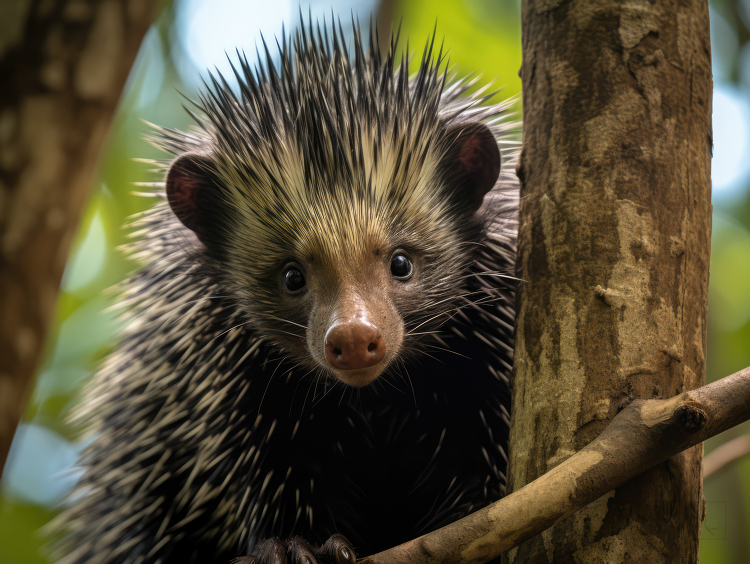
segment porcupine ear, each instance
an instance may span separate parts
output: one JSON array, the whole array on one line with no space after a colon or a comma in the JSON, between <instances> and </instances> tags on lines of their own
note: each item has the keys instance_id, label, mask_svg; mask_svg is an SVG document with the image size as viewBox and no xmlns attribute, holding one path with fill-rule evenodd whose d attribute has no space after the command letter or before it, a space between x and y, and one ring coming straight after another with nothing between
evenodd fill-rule
<instances>
[{"instance_id":1,"label":"porcupine ear","mask_svg":"<svg viewBox=\"0 0 750 564\"><path fill-rule=\"evenodd\" d=\"M201 155L188 153L180 156L172 163L166 177L166 193L169 204L176 217L187 227L197 234L199 239L204 243L207 229L205 201L212 186L210 175L212 164L208 157Z\"/></svg>"},{"instance_id":2,"label":"porcupine ear","mask_svg":"<svg viewBox=\"0 0 750 564\"><path fill-rule=\"evenodd\" d=\"M456 191L457 200L466 204L472 212L478 210L482 204L484 196L493 188L499 176L501 165L501 156L494 136L486 125L481 123L465 123L449 127L446 133L448 142L448 150L443 162L447 178Z\"/></svg>"}]
</instances>

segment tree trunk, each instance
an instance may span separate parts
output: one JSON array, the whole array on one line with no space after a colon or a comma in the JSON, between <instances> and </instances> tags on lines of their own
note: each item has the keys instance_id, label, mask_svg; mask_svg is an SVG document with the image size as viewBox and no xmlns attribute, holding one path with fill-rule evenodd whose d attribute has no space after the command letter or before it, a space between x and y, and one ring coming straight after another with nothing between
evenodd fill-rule
<instances>
[{"instance_id":1,"label":"tree trunk","mask_svg":"<svg viewBox=\"0 0 750 564\"><path fill-rule=\"evenodd\" d=\"M524 118L523 147L519 167L522 191L517 273L520 279L508 489L514 492L570 457L597 436L621 408L636 398L665 398L702 385L705 379L706 323L710 243L711 76L708 10L706 0L687 0L681 3L607 0L524 0L522 14ZM505 562L614 562L696 562L703 509L701 477L701 445L672 458L608 494L505 555Z\"/></svg>"},{"instance_id":2,"label":"tree trunk","mask_svg":"<svg viewBox=\"0 0 750 564\"><path fill-rule=\"evenodd\" d=\"M0 469L4 463L15 429L25 407L26 397L52 316L71 241L92 182L99 152L124 84L143 37L154 17L157 3L149 0L49 1L3 0L0 10L0 74L3 83L0 94L0 304Z\"/></svg>"}]
</instances>

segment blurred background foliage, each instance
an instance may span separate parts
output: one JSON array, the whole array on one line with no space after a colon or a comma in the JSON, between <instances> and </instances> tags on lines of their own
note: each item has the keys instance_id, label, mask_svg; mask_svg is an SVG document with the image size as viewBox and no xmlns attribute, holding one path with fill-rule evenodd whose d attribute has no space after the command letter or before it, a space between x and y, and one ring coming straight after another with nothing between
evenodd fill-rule
<instances>
[{"instance_id":1,"label":"blurred background foliage","mask_svg":"<svg viewBox=\"0 0 750 564\"><path fill-rule=\"evenodd\" d=\"M127 241L126 218L148 207L154 200L133 193L149 191L134 183L158 181L149 165L132 160L166 158L144 140L151 123L183 129L190 125L179 91L193 98L207 67L229 72L225 54L244 49L252 61L261 32L271 45L285 21L287 31L297 27L300 9L318 19L340 13L345 29L350 27L350 12L367 22L371 13L381 9L378 0L331 0L300 4L292 0L268 2L257 0L181 0L159 19L146 36L120 102L120 107L100 159L99 171L64 277L57 306L55 327L49 338L25 418L17 433L2 479L0 494L0 564L46 564L40 528L58 512L64 493L76 480L74 464L83 441L66 421L67 412L77 403L82 384L115 343L118 327L113 286L136 267L117 249ZM750 0L712 0L710 8L714 75L714 152L713 171L714 213L709 314L709 382L750 365ZM436 25L438 42L444 38L457 76L481 70L479 85L492 81L503 87L502 98L520 95L519 71L521 60L520 0L397 0L389 3L395 21L402 21L402 38L410 38L409 51L419 53ZM705 564L750 563L750 456L712 475L705 483L707 510L701 538L701 561ZM706 443L706 454L731 438L750 432L747 423Z\"/></svg>"}]
</instances>

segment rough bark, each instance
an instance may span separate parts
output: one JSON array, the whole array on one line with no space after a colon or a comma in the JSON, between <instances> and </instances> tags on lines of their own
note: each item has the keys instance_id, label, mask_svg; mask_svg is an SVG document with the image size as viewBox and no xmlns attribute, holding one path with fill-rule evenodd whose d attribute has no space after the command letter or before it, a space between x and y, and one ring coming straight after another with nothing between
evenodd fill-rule
<instances>
[{"instance_id":1,"label":"rough bark","mask_svg":"<svg viewBox=\"0 0 750 564\"><path fill-rule=\"evenodd\" d=\"M539 533L637 475L676 454L738 424L750 419L750 367L708 385L668 399L635 400L618 414L599 436L575 454L536 480L489 506L443 528L388 550L363 559L358 564L470 564L486 562ZM619 561L617 554L606 561L628 562L629 555ZM628 546L628 555L636 554L637 549Z\"/></svg>"},{"instance_id":2,"label":"rough bark","mask_svg":"<svg viewBox=\"0 0 750 564\"><path fill-rule=\"evenodd\" d=\"M25 401L54 309L59 286L73 236L96 169L97 157L122 89L144 35L154 17L158 3L147 0L3 0L0 9L0 74L3 84L0 93L0 310L3 314L0 326L0 468L4 463L16 427L25 406Z\"/></svg>"},{"instance_id":3,"label":"rough bark","mask_svg":"<svg viewBox=\"0 0 750 564\"><path fill-rule=\"evenodd\" d=\"M524 118L523 147L519 167L522 190L518 266L520 284L509 471L509 491L516 491L552 469L588 444L632 398L664 398L698 387L705 381L706 321L710 242L711 73L708 12L705 0L669 2L598 0L524 0L522 9ZM701 444L653 468L510 552L505 562L679 562L696 562L703 505L701 479Z\"/></svg>"}]
</instances>

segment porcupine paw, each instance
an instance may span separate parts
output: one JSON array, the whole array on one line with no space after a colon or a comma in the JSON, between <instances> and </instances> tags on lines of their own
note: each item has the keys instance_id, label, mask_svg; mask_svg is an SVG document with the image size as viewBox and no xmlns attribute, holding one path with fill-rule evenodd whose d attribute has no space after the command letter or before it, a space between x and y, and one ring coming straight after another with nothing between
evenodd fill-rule
<instances>
[{"instance_id":1,"label":"porcupine paw","mask_svg":"<svg viewBox=\"0 0 750 564\"><path fill-rule=\"evenodd\" d=\"M250 555L233 560L233 564L356 564L356 554L350 543L343 535L335 534L328 539L324 544L317 548L301 537L297 536L287 540L276 538L267 539L259 543Z\"/></svg>"}]
</instances>

